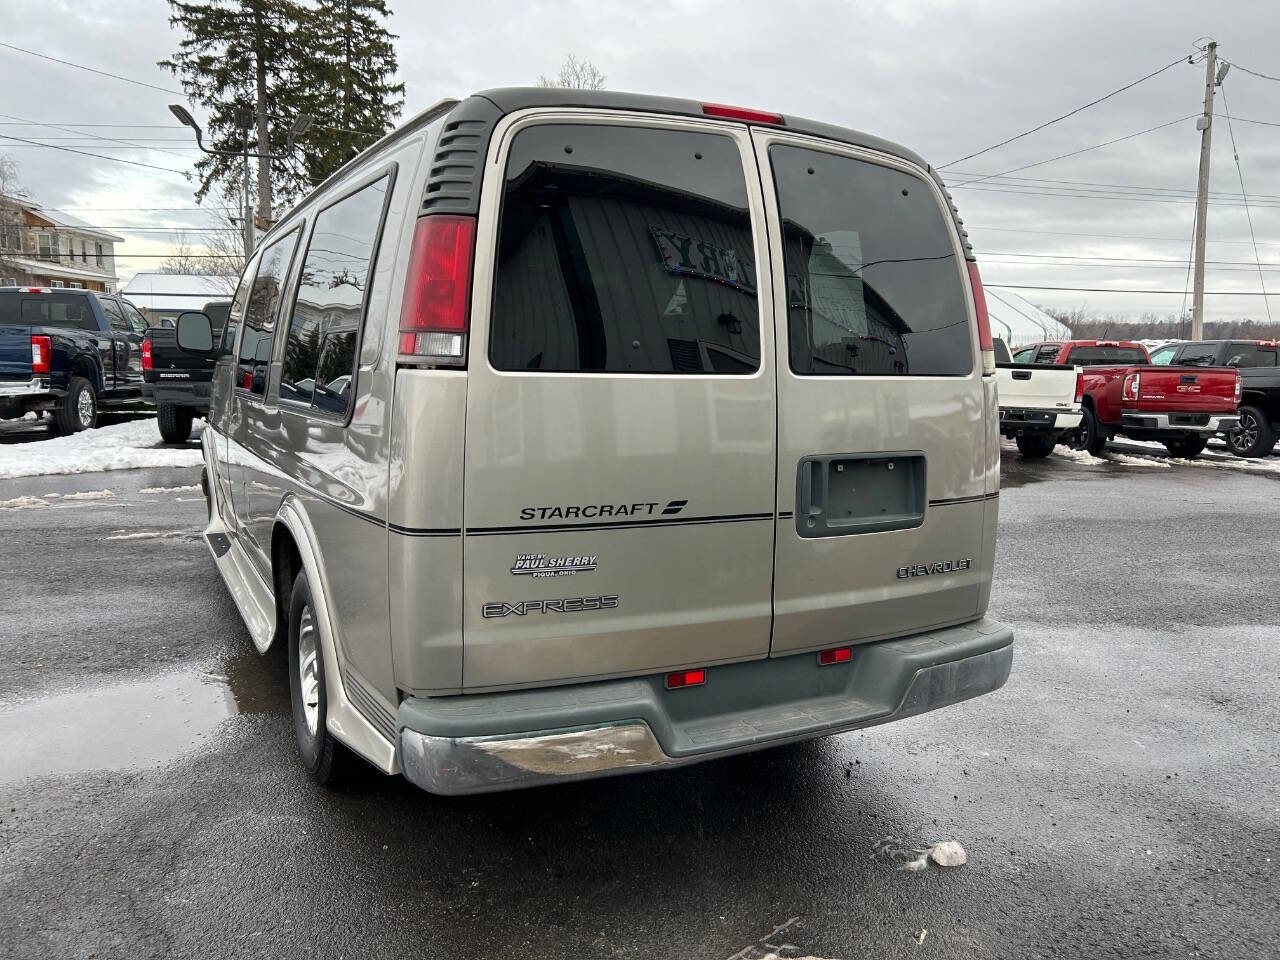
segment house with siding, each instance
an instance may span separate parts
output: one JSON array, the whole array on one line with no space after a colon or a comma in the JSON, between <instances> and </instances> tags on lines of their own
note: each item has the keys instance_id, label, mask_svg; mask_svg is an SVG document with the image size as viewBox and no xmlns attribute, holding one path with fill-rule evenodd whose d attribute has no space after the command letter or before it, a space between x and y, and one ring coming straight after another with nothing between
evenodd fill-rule
<instances>
[{"instance_id":1,"label":"house with siding","mask_svg":"<svg viewBox=\"0 0 1280 960\"><path fill-rule=\"evenodd\" d=\"M115 259L115 244L125 242L123 237L98 229L79 219L26 198L0 197L0 286L39 286L55 288L80 288L104 292L115 292L118 287Z\"/></svg>"}]
</instances>

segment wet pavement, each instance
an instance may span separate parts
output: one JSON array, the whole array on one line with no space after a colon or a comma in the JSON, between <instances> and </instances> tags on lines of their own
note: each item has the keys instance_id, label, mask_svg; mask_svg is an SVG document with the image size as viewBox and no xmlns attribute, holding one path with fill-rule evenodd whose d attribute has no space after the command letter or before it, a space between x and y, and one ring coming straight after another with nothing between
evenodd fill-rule
<instances>
[{"instance_id":1,"label":"wet pavement","mask_svg":"<svg viewBox=\"0 0 1280 960\"><path fill-rule=\"evenodd\" d=\"M709 957L1274 957L1280 937L1280 661L1276 564L1280 532L1280 486L1271 465L1182 464L1140 447L1118 447L1108 458L1023 460L1006 448L998 568L991 613L1017 629L1014 673L1004 691L947 710L823 741L674 771L484 797L439 799L366 769L337 792L313 786L297 767L281 656L258 657L197 533L205 510L194 470L161 469L2 481L0 553L8 588L0 596L0 957ZM895 851L956 839L968 853L967 865L905 873L872 853L888 837Z\"/></svg>"}]
</instances>

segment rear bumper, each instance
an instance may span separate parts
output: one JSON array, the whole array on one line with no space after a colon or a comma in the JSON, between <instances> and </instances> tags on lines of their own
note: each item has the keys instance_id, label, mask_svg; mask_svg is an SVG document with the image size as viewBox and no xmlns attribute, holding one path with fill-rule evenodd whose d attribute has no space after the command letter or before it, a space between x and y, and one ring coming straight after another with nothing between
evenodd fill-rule
<instances>
[{"instance_id":1,"label":"rear bumper","mask_svg":"<svg viewBox=\"0 0 1280 960\"><path fill-rule=\"evenodd\" d=\"M1082 417L1080 409L1070 412L1016 408L1000 408L1000 429L1002 435L1010 437L1033 433L1056 433L1074 430L1079 427Z\"/></svg>"},{"instance_id":2,"label":"rear bumper","mask_svg":"<svg viewBox=\"0 0 1280 960\"><path fill-rule=\"evenodd\" d=\"M403 775L419 787L436 794L473 794L683 765L880 724L951 705L999 689L1008 678L1012 661L1012 628L984 618L965 625L854 647L852 662L818 668L815 653L708 668L706 686L674 691L663 690L660 676L526 691L403 700L398 714L398 745Z\"/></svg>"},{"instance_id":3,"label":"rear bumper","mask_svg":"<svg viewBox=\"0 0 1280 960\"><path fill-rule=\"evenodd\" d=\"M176 405L193 407L203 411L209 410L212 382L174 381L157 380L144 383L141 393L144 399L153 403L171 403Z\"/></svg>"},{"instance_id":4,"label":"rear bumper","mask_svg":"<svg viewBox=\"0 0 1280 960\"><path fill-rule=\"evenodd\" d=\"M6 381L0 382L0 397L7 398L19 398L39 396L52 393L50 381L46 378L34 377L27 381Z\"/></svg>"},{"instance_id":5,"label":"rear bumper","mask_svg":"<svg viewBox=\"0 0 1280 960\"><path fill-rule=\"evenodd\" d=\"M1239 424L1239 417L1237 413L1204 415L1186 414L1136 414L1124 413L1122 417L1121 424L1122 428L1201 434L1211 436L1215 434L1229 432L1237 428Z\"/></svg>"}]
</instances>

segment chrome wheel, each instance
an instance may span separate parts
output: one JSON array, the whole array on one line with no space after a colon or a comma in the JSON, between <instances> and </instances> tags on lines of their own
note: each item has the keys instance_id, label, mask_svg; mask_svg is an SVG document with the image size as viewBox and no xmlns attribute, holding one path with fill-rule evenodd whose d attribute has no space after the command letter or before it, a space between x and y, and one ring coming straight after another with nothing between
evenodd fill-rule
<instances>
[{"instance_id":1,"label":"chrome wheel","mask_svg":"<svg viewBox=\"0 0 1280 960\"><path fill-rule=\"evenodd\" d=\"M93 422L94 414L94 401L89 389L82 389L77 398L77 415L79 423L81 429L88 429Z\"/></svg>"},{"instance_id":2,"label":"chrome wheel","mask_svg":"<svg viewBox=\"0 0 1280 960\"><path fill-rule=\"evenodd\" d=\"M298 666L303 713L309 734L315 735L318 727L319 699L318 635L312 612L308 604L301 611L298 628Z\"/></svg>"},{"instance_id":3,"label":"chrome wheel","mask_svg":"<svg viewBox=\"0 0 1280 960\"><path fill-rule=\"evenodd\" d=\"M1227 441L1233 452L1243 456L1257 444L1259 435L1259 424L1256 418L1248 411L1241 411L1239 427L1228 434Z\"/></svg>"}]
</instances>

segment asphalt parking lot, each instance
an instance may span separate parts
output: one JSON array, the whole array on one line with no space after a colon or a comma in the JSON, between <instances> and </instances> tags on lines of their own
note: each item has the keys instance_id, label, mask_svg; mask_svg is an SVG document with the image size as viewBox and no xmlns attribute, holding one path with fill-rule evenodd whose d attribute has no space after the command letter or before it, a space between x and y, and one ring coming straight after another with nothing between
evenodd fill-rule
<instances>
[{"instance_id":1,"label":"asphalt parking lot","mask_svg":"<svg viewBox=\"0 0 1280 960\"><path fill-rule=\"evenodd\" d=\"M1219 451L1202 464L1170 463L1158 453L1120 446L1108 462L1063 456L1027 463L1006 447L998 564L991 614L1016 626L1014 675L1000 693L922 717L805 745L668 772L485 797L438 799L369 771L336 793L311 785L296 762L282 658L258 657L197 533L205 513L194 470L170 468L5 480L0 506L0 783L0 950L5 957L648 957L711 958L1274 956L1280 928L1280 648L1277 644L1280 472L1234 465ZM889 836L903 847L956 839L970 857L964 867L905 874L872 853Z\"/></svg>"}]
</instances>

